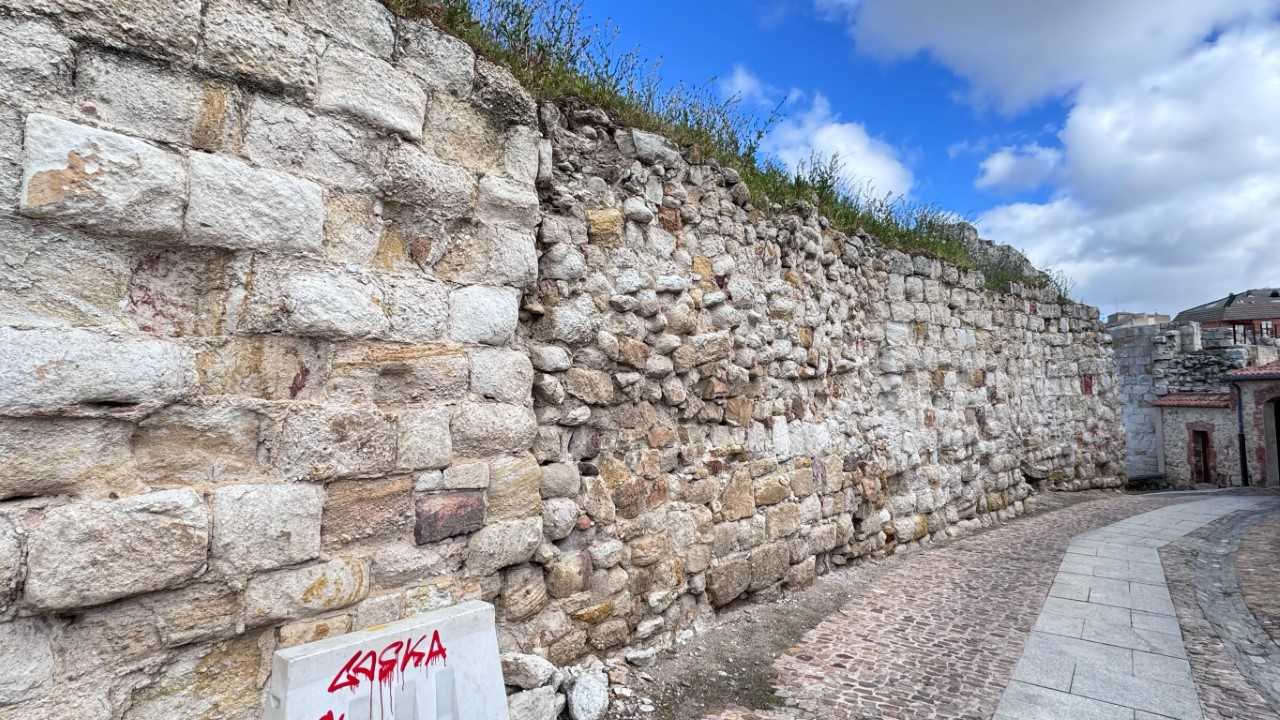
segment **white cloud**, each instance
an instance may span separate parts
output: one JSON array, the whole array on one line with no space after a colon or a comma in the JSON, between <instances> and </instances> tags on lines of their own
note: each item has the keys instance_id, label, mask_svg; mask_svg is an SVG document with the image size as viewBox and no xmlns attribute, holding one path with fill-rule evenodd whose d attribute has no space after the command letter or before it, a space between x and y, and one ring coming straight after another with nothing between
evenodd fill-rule
<instances>
[{"instance_id":1,"label":"white cloud","mask_svg":"<svg viewBox=\"0 0 1280 720\"><path fill-rule=\"evenodd\" d=\"M1246 19L1267 19L1277 11L1277 0L1058 0L1037 2L1022 0L967 0L963 2L939 2L935 0L814 0L821 14L847 20L859 51L893 61L925 51L971 83L973 101L994 104L1006 112L1015 112L1042 100L1069 93L1083 85L1101 86L1129 79L1177 60L1198 45L1212 31Z\"/></svg>"},{"instance_id":2,"label":"white cloud","mask_svg":"<svg viewBox=\"0 0 1280 720\"><path fill-rule=\"evenodd\" d=\"M1064 153L1059 198L1046 204L1015 204L994 208L981 216L977 224L986 237L1023 246L1036 263L1061 267L1078 279L1082 296L1109 311L1119 308L1174 311L1248 287L1276 285L1280 278L1273 254L1280 244L1280 127L1273 119L1280 116L1280 26L1231 32L1164 69L1140 76L1125 86L1083 89L1060 135Z\"/></svg>"},{"instance_id":3,"label":"white cloud","mask_svg":"<svg viewBox=\"0 0 1280 720\"><path fill-rule=\"evenodd\" d=\"M776 95L776 91L765 83L749 69L740 64L735 64L729 75L719 80L718 85L721 96L726 99L735 99L745 103L765 106L773 104L770 97Z\"/></svg>"},{"instance_id":4,"label":"white cloud","mask_svg":"<svg viewBox=\"0 0 1280 720\"><path fill-rule=\"evenodd\" d=\"M779 160L794 172L814 158L824 159L836 156L840 160L845 179L860 186L867 185L878 194L891 193L904 196L910 193L914 180L912 172L900 159L897 151L886 142L871 136L862 124L842 120L832 109L826 96L815 94L809 107L783 120L767 134L761 145L762 152Z\"/></svg>"},{"instance_id":5,"label":"white cloud","mask_svg":"<svg viewBox=\"0 0 1280 720\"><path fill-rule=\"evenodd\" d=\"M1062 160L1062 153L1059 149L1045 147L1034 143L1018 147L1006 146L985 158L980 165L980 174L974 185L978 188L1012 192L1032 190L1049 182L1055 177Z\"/></svg>"}]
</instances>

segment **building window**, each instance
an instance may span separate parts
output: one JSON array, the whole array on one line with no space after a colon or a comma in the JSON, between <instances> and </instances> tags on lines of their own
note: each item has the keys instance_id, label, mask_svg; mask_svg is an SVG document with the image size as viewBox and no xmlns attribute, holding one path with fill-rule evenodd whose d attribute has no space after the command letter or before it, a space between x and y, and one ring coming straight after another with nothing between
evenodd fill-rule
<instances>
[{"instance_id":1,"label":"building window","mask_svg":"<svg viewBox=\"0 0 1280 720\"><path fill-rule=\"evenodd\" d=\"M1274 328L1274 321L1270 320L1264 320L1261 324L1262 337L1271 338L1275 337Z\"/></svg>"}]
</instances>

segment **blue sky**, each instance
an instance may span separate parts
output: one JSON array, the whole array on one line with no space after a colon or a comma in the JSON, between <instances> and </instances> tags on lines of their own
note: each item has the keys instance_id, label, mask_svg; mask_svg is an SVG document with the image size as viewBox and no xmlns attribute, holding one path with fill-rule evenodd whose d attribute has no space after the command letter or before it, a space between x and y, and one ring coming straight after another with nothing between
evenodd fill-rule
<instances>
[{"instance_id":1,"label":"blue sky","mask_svg":"<svg viewBox=\"0 0 1280 720\"><path fill-rule=\"evenodd\" d=\"M842 153L850 175L948 209L975 221L986 238L1017 245L1041 265L1061 268L1077 280L1077 296L1110 312L1120 309L1175 311L1246 287L1280 285L1280 142L1280 0L1045 0L1031 4L1018 0L734 0L715 2L649 0L643 3L586 0L585 9L596 20L610 18L620 29L619 45L660 61L665 81L703 84L713 78L759 112L788 97L784 121L765 144L769 153L791 162L813 151Z\"/></svg>"}]
</instances>

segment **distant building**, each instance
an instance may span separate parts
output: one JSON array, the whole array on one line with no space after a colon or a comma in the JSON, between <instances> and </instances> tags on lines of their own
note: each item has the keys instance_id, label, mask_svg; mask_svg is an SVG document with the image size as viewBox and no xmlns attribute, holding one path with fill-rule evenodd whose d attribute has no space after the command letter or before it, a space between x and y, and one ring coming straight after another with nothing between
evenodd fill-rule
<instances>
[{"instance_id":1,"label":"distant building","mask_svg":"<svg viewBox=\"0 0 1280 720\"><path fill-rule=\"evenodd\" d=\"M1106 324L1107 329L1116 329L1132 327L1160 325L1170 322L1169 315L1153 313L1116 312L1107 317Z\"/></svg>"},{"instance_id":2,"label":"distant building","mask_svg":"<svg viewBox=\"0 0 1280 720\"><path fill-rule=\"evenodd\" d=\"M1196 322L1206 329L1230 327L1233 333L1233 338L1241 344L1276 338L1276 332L1280 325L1280 288L1257 288L1229 295L1220 299L1182 311L1174 318L1174 322Z\"/></svg>"}]
</instances>

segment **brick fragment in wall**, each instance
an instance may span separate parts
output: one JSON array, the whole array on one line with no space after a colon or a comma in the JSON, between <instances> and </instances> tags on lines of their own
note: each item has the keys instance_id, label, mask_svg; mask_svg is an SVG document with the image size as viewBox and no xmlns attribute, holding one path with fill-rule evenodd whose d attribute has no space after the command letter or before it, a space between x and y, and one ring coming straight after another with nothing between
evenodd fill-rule
<instances>
[{"instance_id":1,"label":"brick fragment in wall","mask_svg":"<svg viewBox=\"0 0 1280 720\"><path fill-rule=\"evenodd\" d=\"M115 501L77 503L48 510L42 523L30 532L24 602L46 611L93 605L132 595L165 589L195 578L205 567L209 529L207 511L203 501L193 490L164 490Z\"/></svg>"},{"instance_id":2,"label":"brick fragment in wall","mask_svg":"<svg viewBox=\"0 0 1280 720\"><path fill-rule=\"evenodd\" d=\"M180 235L187 177L182 157L130 137L77 124L35 112L27 117L24 139L24 163L19 208L21 214L99 232L157 239L171 239Z\"/></svg>"},{"instance_id":3,"label":"brick fragment in wall","mask_svg":"<svg viewBox=\"0 0 1280 720\"><path fill-rule=\"evenodd\" d=\"M311 95L316 89L319 57L327 42L317 33L281 14L273 13L244 0L213 0L203 14L203 48L199 63L212 72L246 80L269 90L298 95Z\"/></svg>"},{"instance_id":4,"label":"brick fragment in wall","mask_svg":"<svg viewBox=\"0 0 1280 720\"><path fill-rule=\"evenodd\" d=\"M376 0L350 0L346 2L334 2L330 0L298 0L288 4L289 14L304 24L334 38L385 60L389 60L394 50L395 38L394 27L395 19L389 10Z\"/></svg>"},{"instance_id":5,"label":"brick fragment in wall","mask_svg":"<svg viewBox=\"0 0 1280 720\"><path fill-rule=\"evenodd\" d=\"M376 127L394 132L411 139L421 138L427 103L426 94L416 78L382 60L332 43L325 51L319 62L319 81L316 104L319 109L350 114Z\"/></svg>"},{"instance_id":6,"label":"brick fragment in wall","mask_svg":"<svg viewBox=\"0 0 1280 720\"><path fill-rule=\"evenodd\" d=\"M440 492L418 495L415 500L415 539L418 544L432 543L451 537L468 534L484 527L486 520L485 493L477 491L460 491L456 492Z\"/></svg>"},{"instance_id":7,"label":"brick fragment in wall","mask_svg":"<svg viewBox=\"0 0 1280 720\"><path fill-rule=\"evenodd\" d=\"M185 217L186 241L196 245L211 245L236 249L252 249L286 253L295 252L318 252L323 242L324 209L321 188L312 182L273 171L254 168L238 160L223 156L195 153L190 156L190 195Z\"/></svg>"},{"instance_id":8,"label":"brick fragment in wall","mask_svg":"<svg viewBox=\"0 0 1280 720\"><path fill-rule=\"evenodd\" d=\"M86 330L46 328L27 329L0 328L0 415L35 415L71 411L106 414L150 407L180 399L193 391L196 379L194 355L188 348L168 340L141 336L126 336Z\"/></svg>"}]
</instances>

